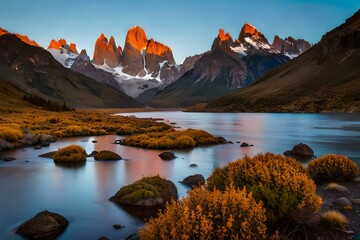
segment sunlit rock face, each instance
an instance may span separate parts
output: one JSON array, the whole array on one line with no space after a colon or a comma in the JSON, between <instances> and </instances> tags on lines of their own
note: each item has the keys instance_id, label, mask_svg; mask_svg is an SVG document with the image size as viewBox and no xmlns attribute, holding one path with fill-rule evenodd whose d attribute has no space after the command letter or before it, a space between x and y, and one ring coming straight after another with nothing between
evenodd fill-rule
<instances>
[{"instance_id":1,"label":"sunlit rock face","mask_svg":"<svg viewBox=\"0 0 360 240\"><path fill-rule=\"evenodd\" d=\"M116 45L115 40L113 36L110 37L109 41L103 33L102 33L95 43L94 55L93 59L94 63L99 65L103 65L104 63L110 67L114 68L120 64L121 51L120 47L120 52Z\"/></svg>"},{"instance_id":2,"label":"sunlit rock face","mask_svg":"<svg viewBox=\"0 0 360 240\"><path fill-rule=\"evenodd\" d=\"M78 54L77 47L76 49L76 44L74 43L67 44L67 41L64 39L60 39L57 41L53 39L50 43L48 47L48 49L51 49L62 50L63 48L67 50L65 51L70 51L71 53Z\"/></svg>"},{"instance_id":3,"label":"sunlit rock face","mask_svg":"<svg viewBox=\"0 0 360 240\"><path fill-rule=\"evenodd\" d=\"M238 42L242 42L246 37L248 37L261 40L262 41L265 43L268 43L268 41L265 36L252 25L248 23L245 23L242 28L238 38Z\"/></svg>"}]
</instances>

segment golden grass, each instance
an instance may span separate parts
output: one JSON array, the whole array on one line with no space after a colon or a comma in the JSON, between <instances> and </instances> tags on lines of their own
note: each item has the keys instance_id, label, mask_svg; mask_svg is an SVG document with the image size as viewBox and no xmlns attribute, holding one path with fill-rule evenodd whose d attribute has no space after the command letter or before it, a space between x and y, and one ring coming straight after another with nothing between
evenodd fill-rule
<instances>
[{"instance_id":1,"label":"golden grass","mask_svg":"<svg viewBox=\"0 0 360 240\"><path fill-rule=\"evenodd\" d=\"M320 222L326 226L330 227L345 228L348 226L348 221L346 217L342 214L341 213L336 211L330 210L331 211L327 211L321 214Z\"/></svg>"},{"instance_id":2,"label":"golden grass","mask_svg":"<svg viewBox=\"0 0 360 240\"><path fill-rule=\"evenodd\" d=\"M136 135L127 137L120 142L124 145L146 148L155 149L171 149L178 148L182 149L187 148L192 148L196 146L203 145L216 144L217 142L216 138L207 132L202 130L188 129L187 130L177 131L172 131L151 133Z\"/></svg>"},{"instance_id":3,"label":"golden grass","mask_svg":"<svg viewBox=\"0 0 360 240\"><path fill-rule=\"evenodd\" d=\"M54 155L54 159L55 163L81 163L86 161L86 159L87 155L85 151L81 146L75 145L71 145L66 147L65 147L58 150Z\"/></svg>"},{"instance_id":4,"label":"golden grass","mask_svg":"<svg viewBox=\"0 0 360 240\"><path fill-rule=\"evenodd\" d=\"M123 116L113 116L113 114L126 110L119 109L91 110L81 110L66 112L50 112L32 108L26 108L21 111L9 112L0 115L0 138L10 142L14 142L21 138L24 132L27 132L41 134L49 134L61 138L65 137L102 135L116 132L124 126L130 128L126 133L131 134L140 132L144 133L158 131L164 131L173 130L172 127L164 123L158 122L151 119L141 119Z\"/></svg>"}]
</instances>

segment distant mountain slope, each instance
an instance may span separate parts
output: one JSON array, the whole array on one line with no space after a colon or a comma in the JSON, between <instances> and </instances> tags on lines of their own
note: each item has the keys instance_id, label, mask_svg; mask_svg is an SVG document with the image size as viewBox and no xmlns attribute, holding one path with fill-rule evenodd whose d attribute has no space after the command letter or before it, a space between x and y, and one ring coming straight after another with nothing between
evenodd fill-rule
<instances>
[{"instance_id":1,"label":"distant mountain slope","mask_svg":"<svg viewBox=\"0 0 360 240\"><path fill-rule=\"evenodd\" d=\"M31 94L50 100L60 102L66 102L67 106L78 108L95 108L132 107L138 107L140 104L122 92L118 91L112 87L99 83L95 80L65 68L57 61L53 58L49 52L41 48L28 45L13 34L5 34L0 37L0 79L25 92Z\"/></svg>"},{"instance_id":2,"label":"distant mountain slope","mask_svg":"<svg viewBox=\"0 0 360 240\"><path fill-rule=\"evenodd\" d=\"M237 40L234 42L229 33L225 33L221 28L218 35L214 40L211 50L201 55L194 64L194 68L186 73L176 81L155 95L147 104L157 107L185 107L193 105L197 103L210 101L234 91L238 89L246 87L255 81L256 79L272 69L284 63L288 62L290 58L281 54L270 46L263 34L250 24L246 23L243 27Z\"/></svg>"},{"instance_id":3,"label":"distant mountain slope","mask_svg":"<svg viewBox=\"0 0 360 240\"><path fill-rule=\"evenodd\" d=\"M203 111L246 111L287 112L292 111L301 112L334 111L360 112L360 10L342 25L324 35L320 42L299 57L262 77L250 87L236 92L211 102L204 108L196 109Z\"/></svg>"}]
</instances>

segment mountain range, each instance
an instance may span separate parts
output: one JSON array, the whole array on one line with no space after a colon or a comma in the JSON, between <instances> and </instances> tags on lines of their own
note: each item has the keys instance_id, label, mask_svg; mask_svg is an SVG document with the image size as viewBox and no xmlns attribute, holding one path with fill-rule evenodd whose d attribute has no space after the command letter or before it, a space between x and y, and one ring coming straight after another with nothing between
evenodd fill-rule
<instances>
[{"instance_id":1,"label":"mountain range","mask_svg":"<svg viewBox=\"0 0 360 240\"><path fill-rule=\"evenodd\" d=\"M296 40L290 37L283 40L276 36L272 45L263 34L247 22L242 28L237 39L233 38L221 28L209 51L186 58L182 64L176 64L171 48L148 37L142 27L136 26L128 30L123 48L117 45L114 37L107 38L103 32L95 42L93 59L89 57L85 49L78 51L76 44L68 42L64 39L52 40L46 50L24 35L12 34L5 30L0 28L0 39L2 54L0 54L1 80L13 86L25 95L33 95L56 102L65 102L71 107L81 108L96 107L133 107L145 105L159 107L180 107L189 106L201 102L206 102L252 84L257 78L288 61L307 50L311 45L303 40Z\"/></svg>"},{"instance_id":2,"label":"mountain range","mask_svg":"<svg viewBox=\"0 0 360 240\"><path fill-rule=\"evenodd\" d=\"M33 44L29 45L26 38L20 38L16 35L8 33L4 33L0 38L0 78L2 85L7 87L2 88L2 93L7 94L6 89L11 89L19 95L35 96L61 104L66 103L68 106L76 108L93 108L116 107L138 107L142 105L124 93L110 86L98 82L93 79L73 71L64 67L57 61L52 56L49 52L40 47L38 47Z\"/></svg>"},{"instance_id":3,"label":"mountain range","mask_svg":"<svg viewBox=\"0 0 360 240\"><path fill-rule=\"evenodd\" d=\"M265 36L254 27L247 23L243 27L237 40L233 41L230 35L221 30L215 39L210 51L186 58L182 64L176 64L170 47L148 38L144 30L138 26L128 29L123 49L117 45L114 37L107 38L103 33L95 42L94 55L92 61L83 50L83 57L74 51L68 50L76 44L63 42L64 49L58 48L59 44L55 45L50 44L48 48L55 58L65 66L94 79L112 86L122 91L149 106L164 107L178 107L189 106L200 101L208 101L251 84L254 80L268 71L290 60L288 51L281 53L270 45ZM189 91L188 86L193 84L197 85ZM303 47L297 45L293 48ZM299 55L303 50L298 50ZM307 43L307 48L311 45ZM176 95L171 93L176 91ZM293 57L295 53L291 52Z\"/></svg>"},{"instance_id":4,"label":"mountain range","mask_svg":"<svg viewBox=\"0 0 360 240\"><path fill-rule=\"evenodd\" d=\"M322 111L329 112L337 111L344 112L360 112L360 70L359 66L360 58L360 9L343 24L324 35L319 43L292 61L285 64L263 76L247 88L237 91L231 94L210 102L206 105L194 107L193 110L206 111L233 111L237 112L241 111L250 112L318 112Z\"/></svg>"}]
</instances>

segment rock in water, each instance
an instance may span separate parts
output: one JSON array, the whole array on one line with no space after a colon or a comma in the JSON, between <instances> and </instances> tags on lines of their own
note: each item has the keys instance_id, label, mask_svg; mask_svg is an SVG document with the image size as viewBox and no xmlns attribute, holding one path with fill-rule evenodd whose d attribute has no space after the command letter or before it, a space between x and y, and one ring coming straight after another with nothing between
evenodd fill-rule
<instances>
[{"instance_id":1,"label":"rock in water","mask_svg":"<svg viewBox=\"0 0 360 240\"><path fill-rule=\"evenodd\" d=\"M22 224L16 231L16 233L32 239L54 239L65 229L68 224L67 219L59 214L55 213L45 210L37 214L32 218Z\"/></svg>"},{"instance_id":2,"label":"rock in water","mask_svg":"<svg viewBox=\"0 0 360 240\"><path fill-rule=\"evenodd\" d=\"M300 143L296 145L295 145L291 151L291 153L295 155L302 156L310 157L314 155L314 151L306 144Z\"/></svg>"},{"instance_id":3,"label":"rock in water","mask_svg":"<svg viewBox=\"0 0 360 240\"><path fill-rule=\"evenodd\" d=\"M227 142L227 140L223 137L217 137L216 139L219 145L220 144L226 144Z\"/></svg>"},{"instance_id":4,"label":"rock in water","mask_svg":"<svg viewBox=\"0 0 360 240\"><path fill-rule=\"evenodd\" d=\"M161 159L166 160L170 160L175 159L175 156L173 152L167 151L165 152L163 152L158 155Z\"/></svg>"},{"instance_id":5,"label":"rock in water","mask_svg":"<svg viewBox=\"0 0 360 240\"><path fill-rule=\"evenodd\" d=\"M184 179L183 179L182 183L183 183L192 187L197 186L204 185L205 183L205 177L204 179L203 175L199 174L197 174L189 176Z\"/></svg>"},{"instance_id":6,"label":"rock in water","mask_svg":"<svg viewBox=\"0 0 360 240\"><path fill-rule=\"evenodd\" d=\"M178 199L178 194L177 189L174 183L158 176L154 176L152 177L145 177L129 185L123 187L112 197L109 200L120 204L132 206L151 207L158 206L162 206L173 199Z\"/></svg>"}]
</instances>

